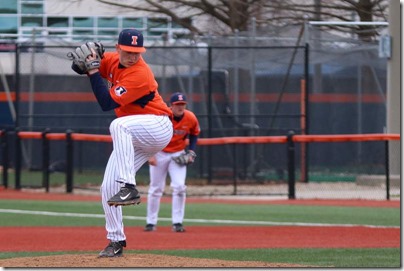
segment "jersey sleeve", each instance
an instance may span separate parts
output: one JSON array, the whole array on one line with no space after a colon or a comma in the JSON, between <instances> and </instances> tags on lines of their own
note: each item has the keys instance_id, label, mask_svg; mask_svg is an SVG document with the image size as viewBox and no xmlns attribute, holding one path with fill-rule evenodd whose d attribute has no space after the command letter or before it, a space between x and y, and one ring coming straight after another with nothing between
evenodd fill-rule
<instances>
[{"instance_id":1,"label":"jersey sleeve","mask_svg":"<svg viewBox=\"0 0 404 271\"><path fill-rule=\"evenodd\" d=\"M104 55L103 60L102 58L100 66L99 71L101 75L101 77L106 78L107 78L108 70L108 66L110 62L111 62L114 55L114 53L110 52L105 52Z\"/></svg>"},{"instance_id":2,"label":"jersey sleeve","mask_svg":"<svg viewBox=\"0 0 404 271\"><path fill-rule=\"evenodd\" d=\"M199 122L197 118L193 112L189 111L188 111L190 116L191 124L192 122L191 128L189 132L190 135L198 136L200 133L200 127Z\"/></svg>"}]
</instances>

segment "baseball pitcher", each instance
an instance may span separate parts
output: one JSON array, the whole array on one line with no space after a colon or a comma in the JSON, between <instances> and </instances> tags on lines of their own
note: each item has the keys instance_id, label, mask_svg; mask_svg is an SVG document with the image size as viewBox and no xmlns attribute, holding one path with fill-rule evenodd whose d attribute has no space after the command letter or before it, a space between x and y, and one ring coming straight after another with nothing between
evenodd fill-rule
<instances>
[{"instance_id":1,"label":"baseball pitcher","mask_svg":"<svg viewBox=\"0 0 404 271\"><path fill-rule=\"evenodd\" d=\"M103 111L115 110L117 118L112 121L109 128L113 143L113 150L109 158L101 187L102 203L105 215L107 236L109 244L99 253L99 257L113 257L122 256L123 249L126 245L122 215L122 206L140 204L140 195L136 188L136 173L145 162L159 151L166 147L173 135L173 128L171 120L172 112L165 103L157 90L158 86L152 71L140 54L146 51L143 45L143 36L141 32L135 29L125 29L120 32L115 52L105 52L101 42L88 42L68 53L68 57L72 60L72 69L79 74L86 74L89 78L93 92Z\"/></svg>"}]
</instances>

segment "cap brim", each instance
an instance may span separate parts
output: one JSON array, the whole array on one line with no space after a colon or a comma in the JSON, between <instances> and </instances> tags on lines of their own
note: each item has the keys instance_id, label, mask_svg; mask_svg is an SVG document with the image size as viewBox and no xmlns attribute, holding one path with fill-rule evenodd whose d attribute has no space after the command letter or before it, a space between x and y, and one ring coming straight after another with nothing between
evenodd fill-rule
<instances>
[{"instance_id":1,"label":"cap brim","mask_svg":"<svg viewBox=\"0 0 404 271\"><path fill-rule=\"evenodd\" d=\"M187 104L187 102L185 101L178 101L171 103L172 104Z\"/></svg>"},{"instance_id":2,"label":"cap brim","mask_svg":"<svg viewBox=\"0 0 404 271\"><path fill-rule=\"evenodd\" d=\"M146 52L146 48L142 47L135 47L131 46L119 45L119 48L124 51L131 52L141 53Z\"/></svg>"}]
</instances>

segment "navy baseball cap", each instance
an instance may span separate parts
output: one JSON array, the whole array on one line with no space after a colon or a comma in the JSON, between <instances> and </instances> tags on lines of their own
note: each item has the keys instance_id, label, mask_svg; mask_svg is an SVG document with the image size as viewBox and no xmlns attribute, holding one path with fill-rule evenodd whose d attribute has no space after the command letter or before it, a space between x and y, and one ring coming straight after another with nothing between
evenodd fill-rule
<instances>
[{"instance_id":1,"label":"navy baseball cap","mask_svg":"<svg viewBox=\"0 0 404 271\"><path fill-rule=\"evenodd\" d=\"M183 94L179 92L177 92L173 94L172 95L170 99L170 103L173 104L185 104L187 103L186 96Z\"/></svg>"},{"instance_id":2,"label":"navy baseball cap","mask_svg":"<svg viewBox=\"0 0 404 271\"><path fill-rule=\"evenodd\" d=\"M146 50L143 46L143 36L141 32L137 30L132 28L133 29L124 29L120 32L118 40L118 45L121 50L131 52L142 53L146 51Z\"/></svg>"}]
</instances>

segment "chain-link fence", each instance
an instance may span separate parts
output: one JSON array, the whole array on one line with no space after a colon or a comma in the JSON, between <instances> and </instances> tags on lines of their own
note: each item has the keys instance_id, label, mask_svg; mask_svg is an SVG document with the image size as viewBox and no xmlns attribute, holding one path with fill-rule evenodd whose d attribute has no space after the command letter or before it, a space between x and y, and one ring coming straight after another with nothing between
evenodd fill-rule
<instances>
[{"instance_id":1,"label":"chain-link fence","mask_svg":"<svg viewBox=\"0 0 404 271\"><path fill-rule=\"evenodd\" d=\"M298 27L288 27L259 33L239 33L232 37L206 37L190 42L178 41L168 46L155 45L149 47L144 57L155 73L160 93L166 101L172 92L181 91L188 95L188 106L199 118L202 130L201 137L253 136L268 135L286 135L289 130L304 134L334 134L383 133L386 121L386 59L377 57L378 47L377 42L339 39L324 32L320 35ZM13 90L14 104L1 102L2 118L1 126L12 128L16 126L23 130L42 131L48 127L53 132L63 132L69 129L81 133L108 134L108 127L115 115L111 112L102 112L93 96L88 78L73 73L65 54L79 45L24 45L15 46L15 51L2 53L2 84ZM281 144L255 144L251 145L239 145L235 150L228 146L199 147L198 161L190 170L190 178L207 179L209 184L225 184L233 172L233 160L237 161L239 182L249 184L278 183L285 180L286 165L285 146ZM298 166L303 173L302 182L314 183L319 181L316 176L331 173L347 175L380 174L384 172L373 172L375 165L383 164L384 158L380 145L359 142L354 144L306 144L299 148ZM100 144L81 142L75 153L75 166L80 169L103 170L111 148L105 143ZM23 166L28 169L37 168L39 163L37 148L31 139L23 143ZM62 159L64 146L53 145L52 163ZM16 113L14 122L11 109L14 105ZM354 182L352 178L347 178L345 182Z\"/></svg>"}]
</instances>

